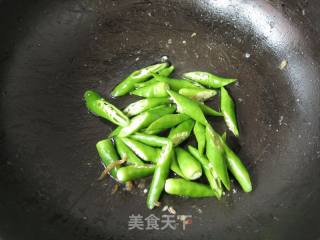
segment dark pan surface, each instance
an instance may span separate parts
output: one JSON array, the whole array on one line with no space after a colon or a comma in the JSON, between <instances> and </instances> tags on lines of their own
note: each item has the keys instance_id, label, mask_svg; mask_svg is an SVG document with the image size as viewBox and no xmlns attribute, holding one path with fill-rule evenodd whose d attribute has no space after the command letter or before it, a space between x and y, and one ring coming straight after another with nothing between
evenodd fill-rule
<instances>
[{"instance_id":1,"label":"dark pan surface","mask_svg":"<svg viewBox=\"0 0 320 240\"><path fill-rule=\"evenodd\" d=\"M0 239L135 239L139 237L154 239L320 239L320 197L319 178L320 174L319 107L319 59L320 15L319 1L242 1L238 0L168 1L130 0L116 1L81 0L59 1L12 1L0 1L0 82L1 86L0 167ZM123 191L110 195L114 183L110 178L101 184L95 181L101 170L94 144L109 133L113 125L100 121L88 114L81 99L85 89L96 89L107 96L113 87L131 71L159 60L164 54L177 66L177 74L191 70L212 71L222 75L238 77L240 84L229 88L236 101L241 132L239 154L248 167L253 179L254 192L246 195L236 186L237 192L228 194L220 201L212 199L194 200L165 196L161 203L173 206L178 214L192 214L193 223L184 232L180 225L176 230L128 231L128 221L131 214L147 216L152 213L159 217L164 214L159 208L151 212L145 206L145 196L140 189L131 193ZM112 99L119 106L126 106L132 98ZM278 67L283 60L289 61L287 67L282 70ZM218 127L222 124L216 121Z\"/></svg>"}]
</instances>

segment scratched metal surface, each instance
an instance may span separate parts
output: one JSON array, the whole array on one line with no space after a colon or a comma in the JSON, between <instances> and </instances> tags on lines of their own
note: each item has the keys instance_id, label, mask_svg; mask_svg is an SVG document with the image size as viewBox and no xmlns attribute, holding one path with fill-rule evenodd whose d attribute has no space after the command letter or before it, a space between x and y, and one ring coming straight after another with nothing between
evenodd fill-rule
<instances>
[{"instance_id":1,"label":"scratched metal surface","mask_svg":"<svg viewBox=\"0 0 320 240\"><path fill-rule=\"evenodd\" d=\"M0 127L0 239L135 239L141 237L152 239L273 239L318 239L320 235L319 202L320 198L319 179L320 172L319 119L319 36L320 30L318 1L248 1L234 0L150 1L146 0L122 1L75 0L65 1L15 1L0 1L0 28L2 33L0 51L1 118ZM164 196L161 200L162 204L173 206L178 214L191 214L193 222L184 232L179 225L176 230L128 231L129 214L140 214L146 217L152 213L159 217L164 214L159 208L151 212L145 206L146 197L140 188L130 192L120 191L114 195L110 194L115 182L109 179L99 184L95 180L101 170L95 148L95 143L111 131L112 125L98 120L87 113L82 101L83 92L87 89L96 89L107 97L112 88L131 71L159 60L165 54L177 68L176 75L189 70L204 70L238 78L240 83L229 88L236 101L241 134L238 144L239 154L248 167L253 180L254 192L245 194L235 185L236 192L229 193L220 201L209 199L195 200ZM132 98L109 99L119 106L126 106ZM282 71L279 66L284 59L288 64ZM213 120L214 124L222 130L222 122Z\"/></svg>"}]
</instances>

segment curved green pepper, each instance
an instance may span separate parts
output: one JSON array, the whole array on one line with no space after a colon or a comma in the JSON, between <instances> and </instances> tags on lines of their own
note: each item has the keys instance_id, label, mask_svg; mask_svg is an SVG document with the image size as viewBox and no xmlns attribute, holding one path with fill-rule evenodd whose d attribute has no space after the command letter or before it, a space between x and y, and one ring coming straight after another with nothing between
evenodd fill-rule
<instances>
[{"instance_id":1,"label":"curved green pepper","mask_svg":"<svg viewBox=\"0 0 320 240\"><path fill-rule=\"evenodd\" d=\"M97 93L93 91L89 90L85 92L84 97L86 104L87 107L89 111L98 116L106 119L112 122L117 125L123 126L127 126L130 122L127 116L120 110L110 103L108 102L104 99Z\"/></svg>"},{"instance_id":2,"label":"curved green pepper","mask_svg":"<svg viewBox=\"0 0 320 240\"><path fill-rule=\"evenodd\" d=\"M129 117L134 116L152 108L155 107L166 104L169 104L170 102L169 98L146 98L148 99L143 99L130 104L122 111Z\"/></svg>"},{"instance_id":3,"label":"curved green pepper","mask_svg":"<svg viewBox=\"0 0 320 240\"><path fill-rule=\"evenodd\" d=\"M252 190L252 186L249 173L248 172L246 168L238 156L229 148L225 142L223 144L226 154L227 164L228 168L233 175L239 183L242 188L245 192L251 192Z\"/></svg>"},{"instance_id":4,"label":"curved green pepper","mask_svg":"<svg viewBox=\"0 0 320 240\"><path fill-rule=\"evenodd\" d=\"M190 135L194 125L194 120L190 119L188 119L181 123L176 127L171 129L171 130L169 133L168 137L173 143L175 147L187 139Z\"/></svg>"},{"instance_id":5,"label":"curved green pepper","mask_svg":"<svg viewBox=\"0 0 320 240\"><path fill-rule=\"evenodd\" d=\"M227 138L227 133L225 131L221 136L221 137L224 142L226 142Z\"/></svg>"},{"instance_id":6,"label":"curved green pepper","mask_svg":"<svg viewBox=\"0 0 320 240\"><path fill-rule=\"evenodd\" d=\"M183 174L181 170L177 161L175 151L173 151L172 156L170 169L176 174L181 177L186 179L186 178Z\"/></svg>"},{"instance_id":7,"label":"curved green pepper","mask_svg":"<svg viewBox=\"0 0 320 240\"><path fill-rule=\"evenodd\" d=\"M108 136L108 138L110 138L118 136L118 135L120 132L122 128L123 127L119 126L113 130Z\"/></svg>"},{"instance_id":8,"label":"curved green pepper","mask_svg":"<svg viewBox=\"0 0 320 240\"><path fill-rule=\"evenodd\" d=\"M117 177L119 181L123 183L129 181L135 180L138 179L152 175L155 169L155 165L151 164L145 164L143 165L131 165L123 167L120 168L117 172Z\"/></svg>"},{"instance_id":9,"label":"curved green pepper","mask_svg":"<svg viewBox=\"0 0 320 240\"><path fill-rule=\"evenodd\" d=\"M175 126L188 119L190 117L184 114L168 114L161 117L149 125L147 129L146 128L145 133L150 134L156 134L166 129L171 128Z\"/></svg>"},{"instance_id":10,"label":"curved green pepper","mask_svg":"<svg viewBox=\"0 0 320 240\"><path fill-rule=\"evenodd\" d=\"M184 176L189 180L194 180L199 178L202 174L202 169L200 163L190 155L190 153L179 147L175 149L176 157L177 161L183 175Z\"/></svg>"},{"instance_id":11,"label":"curved green pepper","mask_svg":"<svg viewBox=\"0 0 320 240\"><path fill-rule=\"evenodd\" d=\"M210 164L208 159L204 156L195 148L189 145L188 148L189 152L200 162L203 168L205 174L211 187L214 191L218 199L220 199L222 195L222 188L221 181L218 176L211 164Z\"/></svg>"},{"instance_id":12,"label":"curved green pepper","mask_svg":"<svg viewBox=\"0 0 320 240\"><path fill-rule=\"evenodd\" d=\"M126 158L128 162L137 165L141 165L145 163L129 148L127 146L120 138L116 137L115 140L116 147L119 154L122 159L124 159Z\"/></svg>"},{"instance_id":13,"label":"curved green pepper","mask_svg":"<svg viewBox=\"0 0 320 240\"><path fill-rule=\"evenodd\" d=\"M222 113L215 110L207 105L203 103L200 102L198 103L201 109L205 115L209 116L220 117L224 115Z\"/></svg>"},{"instance_id":14,"label":"curved green pepper","mask_svg":"<svg viewBox=\"0 0 320 240\"><path fill-rule=\"evenodd\" d=\"M167 97L168 95L167 90L171 89L170 88L168 84L163 82L158 82L151 84L141 88L139 88L131 92L131 94L139 96L148 98L153 97Z\"/></svg>"},{"instance_id":15,"label":"curved green pepper","mask_svg":"<svg viewBox=\"0 0 320 240\"><path fill-rule=\"evenodd\" d=\"M231 97L228 93L226 89L222 87L221 90L221 110L223 114L226 124L232 133L237 137L239 136L239 130L238 130L236 117L234 103Z\"/></svg>"},{"instance_id":16,"label":"curved green pepper","mask_svg":"<svg viewBox=\"0 0 320 240\"><path fill-rule=\"evenodd\" d=\"M144 82L138 83L137 83L134 85L136 89L138 89L151 85L155 83L156 83L160 82L154 78L153 78L149 80Z\"/></svg>"},{"instance_id":17,"label":"curved green pepper","mask_svg":"<svg viewBox=\"0 0 320 240\"><path fill-rule=\"evenodd\" d=\"M202 86L196 83L194 83L188 80L179 79L175 79L162 76L161 76L158 74L153 73L152 76L153 74L154 79L152 79L148 82L152 81L156 81L166 83L171 87L169 88L175 91L178 91L183 88L197 88L202 87Z\"/></svg>"},{"instance_id":18,"label":"curved green pepper","mask_svg":"<svg viewBox=\"0 0 320 240\"><path fill-rule=\"evenodd\" d=\"M226 78L220 77L210 73L197 71L198 72L191 72L183 74L183 77L194 81L213 88L219 88L227 85L232 83L236 81L237 79L230 78Z\"/></svg>"},{"instance_id":19,"label":"curved green pepper","mask_svg":"<svg viewBox=\"0 0 320 240\"><path fill-rule=\"evenodd\" d=\"M175 68L172 64L171 66L163 69L159 71L158 72L159 75L162 76L167 77L171 75L171 74L175 69Z\"/></svg>"},{"instance_id":20,"label":"curved green pepper","mask_svg":"<svg viewBox=\"0 0 320 240\"><path fill-rule=\"evenodd\" d=\"M201 154L205 153L204 152L206 141L206 133L205 126L198 122L196 122L193 129L193 132L197 141L198 149L200 153Z\"/></svg>"},{"instance_id":21,"label":"curved green pepper","mask_svg":"<svg viewBox=\"0 0 320 240\"><path fill-rule=\"evenodd\" d=\"M133 72L133 73L128 76L127 78L117 85L111 93L112 96L115 97L122 96L126 94L131 91L134 87L134 84L140 82L144 81L151 77L153 72L157 72L167 67L169 63L161 63L153 65L152 65Z\"/></svg>"},{"instance_id":22,"label":"curved green pepper","mask_svg":"<svg viewBox=\"0 0 320 240\"><path fill-rule=\"evenodd\" d=\"M145 144L154 147L161 147L166 144L170 141L168 138L160 137L155 135L151 135L137 132L136 134L130 135L130 138Z\"/></svg>"},{"instance_id":23,"label":"curved green pepper","mask_svg":"<svg viewBox=\"0 0 320 240\"><path fill-rule=\"evenodd\" d=\"M96 147L99 155L105 167L106 167L111 163L120 159L116 152L112 142L111 139L105 139L98 142L97 141ZM110 171L110 175L114 178L117 179L117 172L119 169L119 167L115 167Z\"/></svg>"},{"instance_id":24,"label":"curved green pepper","mask_svg":"<svg viewBox=\"0 0 320 240\"><path fill-rule=\"evenodd\" d=\"M222 141L220 137L213 129L210 125L206 125L206 154L209 160L212 164L218 176L221 180L225 187L229 190L230 190L230 180L228 175L227 166L225 158L225 152Z\"/></svg>"},{"instance_id":25,"label":"curved green pepper","mask_svg":"<svg viewBox=\"0 0 320 240\"><path fill-rule=\"evenodd\" d=\"M216 95L217 93L215 90L203 88L183 88L178 91L179 95L180 94L194 100L203 102L204 101L205 101Z\"/></svg>"},{"instance_id":26,"label":"curved green pepper","mask_svg":"<svg viewBox=\"0 0 320 240\"><path fill-rule=\"evenodd\" d=\"M128 138L122 138L121 140L138 156L145 161L147 161L156 162L159 155L159 152L160 150L149 146L135 140Z\"/></svg>"},{"instance_id":27,"label":"curved green pepper","mask_svg":"<svg viewBox=\"0 0 320 240\"><path fill-rule=\"evenodd\" d=\"M161 151L157 162L156 167L152 180L149 190L147 200L147 205L149 209L153 209L156 203L159 199L162 192L164 188L165 182L168 176L171 163L173 149L173 145L170 141L169 143L163 146Z\"/></svg>"},{"instance_id":28,"label":"curved green pepper","mask_svg":"<svg viewBox=\"0 0 320 240\"><path fill-rule=\"evenodd\" d=\"M205 125L208 123L202 111L197 102L196 102L192 100L173 91L169 90L168 91L169 95L170 95L174 102L177 106L177 112L186 114L196 121L198 121L203 124Z\"/></svg>"},{"instance_id":29,"label":"curved green pepper","mask_svg":"<svg viewBox=\"0 0 320 240\"><path fill-rule=\"evenodd\" d=\"M130 124L127 126L121 129L118 135L118 136L123 137L125 137L147 126L154 121L164 115L169 114L175 111L176 108L173 106L162 105L162 106L157 107L149 110L138 115L131 119Z\"/></svg>"},{"instance_id":30,"label":"curved green pepper","mask_svg":"<svg viewBox=\"0 0 320 240\"><path fill-rule=\"evenodd\" d=\"M215 196L215 192L209 186L202 184L194 182L179 178L170 178L166 180L165 185L165 190L168 194L181 196L184 197L201 198L206 197L210 197Z\"/></svg>"}]
</instances>

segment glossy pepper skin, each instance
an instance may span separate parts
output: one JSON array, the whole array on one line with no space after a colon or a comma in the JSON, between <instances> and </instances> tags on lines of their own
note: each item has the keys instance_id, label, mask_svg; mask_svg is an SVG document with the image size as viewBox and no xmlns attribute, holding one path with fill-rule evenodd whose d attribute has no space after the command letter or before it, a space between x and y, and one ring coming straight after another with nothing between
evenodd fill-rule
<instances>
[{"instance_id":1,"label":"glossy pepper skin","mask_svg":"<svg viewBox=\"0 0 320 240\"><path fill-rule=\"evenodd\" d=\"M183 88L178 91L179 95L180 94L194 100L203 102L211 98L217 94L217 93L215 90L203 88Z\"/></svg>"},{"instance_id":2,"label":"glossy pepper skin","mask_svg":"<svg viewBox=\"0 0 320 240\"><path fill-rule=\"evenodd\" d=\"M170 141L168 138L156 136L157 135L151 135L143 133L140 133L138 132L130 136L130 138L145 144L154 147L161 147L166 144Z\"/></svg>"},{"instance_id":3,"label":"glossy pepper skin","mask_svg":"<svg viewBox=\"0 0 320 240\"><path fill-rule=\"evenodd\" d=\"M157 161L156 167L152 180L149 190L147 200L147 206L149 209L153 209L156 203L159 199L162 192L164 188L165 183L168 176L171 163L173 149L173 145L170 141L169 143L162 147L162 148L161 152Z\"/></svg>"},{"instance_id":4,"label":"glossy pepper skin","mask_svg":"<svg viewBox=\"0 0 320 240\"><path fill-rule=\"evenodd\" d=\"M232 83L236 81L236 79L230 78L226 78L220 77L216 75L210 73L197 71L195 72L191 72L183 74L183 77L187 79L189 79L207 86L214 88L219 88L227 85Z\"/></svg>"},{"instance_id":5,"label":"glossy pepper skin","mask_svg":"<svg viewBox=\"0 0 320 240\"><path fill-rule=\"evenodd\" d=\"M198 149L200 154L203 154L205 149L206 141L206 127L200 123L198 122L196 122L193 129L193 132L197 141Z\"/></svg>"},{"instance_id":6,"label":"glossy pepper skin","mask_svg":"<svg viewBox=\"0 0 320 240\"><path fill-rule=\"evenodd\" d=\"M176 156L177 161L183 175L186 179L190 180L194 180L199 178L202 174L202 169L200 164L190 153L179 147L178 146L175 150Z\"/></svg>"},{"instance_id":7,"label":"glossy pepper skin","mask_svg":"<svg viewBox=\"0 0 320 240\"><path fill-rule=\"evenodd\" d=\"M127 147L127 146L120 138L116 137L115 140L116 147L117 151L122 159L123 159L127 158L127 162L137 165L143 165L144 163L131 149Z\"/></svg>"},{"instance_id":8,"label":"glossy pepper skin","mask_svg":"<svg viewBox=\"0 0 320 240\"><path fill-rule=\"evenodd\" d=\"M214 169L207 158L203 155L195 148L189 145L188 148L189 152L193 155L194 158L198 160L201 164L204 172L213 191L214 191L217 198L220 199L222 195L222 186L221 181L216 173Z\"/></svg>"},{"instance_id":9,"label":"glossy pepper skin","mask_svg":"<svg viewBox=\"0 0 320 240\"><path fill-rule=\"evenodd\" d=\"M222 113L215 110L207 105L203 103L200 102L198 103L201 109L206 116L221 117L224 115Z\"/></svg>"},{"instance_id":10,"label":"glossy pepper skin","mask_svg":"<svg viewBox=\"0 0 320 240\"><path fill-rule=\"evenodd\" d=\"M155 169L155 165L151 164L146 164L142 165L131 165L120 168L117 172L117 177L120 182L124 183L128 181L132 181L135 180L152 175Z\"/></svg>"},{"instance_id":11,"label":"glossy pepper skin","mask_svg":"<svg viewBox=\"0 0 320 240\"><path fill-rule=\"evenodd\" d=\"M138 89L151 85L155 83L156 83L160 82L158 81L154 78L153 78L149 80L144 82L138 83L137 83L134 85L136 89Z\"/></svg>"},{"instance_id":12,"label":"glossy pepper skin","mask_svg":"<svg viewBox=\"0 0 320 240\"><path fill-rule=\"evenodd\" d=\"M133 72L133 73L128 76L127 78L117 85L111 93L112 96L115 97L123 96L129 92L134 88L134 84L140 82L144 81L151 77L153 72L157 72L160 71L168 66L168 63L161 63L153 65L152 65Z\"/></svg>"},{"instance_id":13,"label":"glossy pepper skin","mask_svg":"<svg viewBox=\"0 0 320 240\"><path fill-rule=\"evenodd\" d=\"M228 175L227 166L225 158L225 152L222 141L220 137L213 129L210 125L206 125L206 155L209 160L213 166L218 176L224 185L229 191L230 189L230 180Z\"/></svg>"},{"instance_id":14,"label":"glossy pepper skin","mask_svg":"<svg viewBox=\"0 0 320 240\"><path fill-rule=\"evenodd\" d=\"M118 135L118 136L123 137L125 137L134 133L140 130L141 129L146 127L157 119L164 115L172 113L176 110L175 106L162 105L162 106L157 107L149 110L138 115L131 119L130 124L127 126L121 129Z\"/></svg>"},{"instance_id":15,"label":"glossy pepper skin","mask_svg":"<svg viewBox=\"0 0 320 240\"><path fill-rule=\"evenodd\" d=\"M226 153L227 165L228 168L233 175L236 179L242 188L244 192L251 192L252 190L252 186L250 178L248 171L238 156L229 148L225 142L223 144Z\"/></svg>"},{"instance_id":16,"label":"glossy pepper skin","mask_svg":"<svg viewBox=\"0 0 320 240\"><path fill-rule=\"evenodd\" d=\"M176 127L171 129L171 130L169 133L168 138L173 142L174 146L177 146L184 141L189 137L191 133L195 122L191 119L189 119L181 123Z\"/></svg>"},{"instance_id":17,"label":"glossy pepper skin","mask_svg":"<svg viewBox=\"0 0 320 240\"><path fill-rule=\"evenodd\" d=\"M223 114L226 124L232 133L237 137L239 136L239 130L238 130L236 117L234 104L233 100L229 94L228 93L226 89L222 87L221 90L221 110Z\"/></svg>"},{"instance_id":18,"label":"glossy pepper skin","mask_svg":"<svg viewBox=\"0 0 320 240\"><path fill-rule=\"evenodd\" d=\"M221 136L222 140L226 143L227 138L227 134L225 131Z\"/></svg>"},{"instance_id":19,"label":"glossy pepper skin","mask_svg":"<svg viewBox=\"0 0 320 240\"><path fill-rule=\"evenodd\" d=\"M161 137L154 135L150 135L142 133L136 133L132 135L131 134L130 138L138 141L150 146L157 147L162 147L167 144L172 142L167 138ZM181 177L185 178L182 173L180 168L177 162L175 153L173 150L172 155L172 157L170 169L174 172Z\"/></svg>"},{"instance_id":20,"label":"glossy pepper skin","mask_svg":"<svg viewBox=\"0 0 320 240\"><path fill-rule=\"evenodd\" d=\"M165 68L159 71L158 72L159 75L165 77L169 77L174 70L175 70L175 68L172 64L171 66Z\"/></svg>"},{"instance_id":21,"label":"glossy pepper skin","mask_svg":"<svg viewBox=\"0 0 320 240\"><path fill-rule=\"evenodd\" d=\"M201 109L197 103L198 102L196 102L192 100L173 91L169 90L168 91L168 92L174 102L177 106L177 112L185 114L196 121L200 122L200 123L205 125L208 123Z\"/></svg>"},{"instance_id":22,"label":"glossy pepper skin","mask_svg":"<svg viewBox=\"0 0 320 240\"><path fill-rule=\"evenodd\" d=\"M111 163L120 159L114 147L111 139L105 139L100 141L96 143L96 148L101 159L105 167L106 167ZM119 169L119 167L115 167L110 171L110 174L113 178L117 179L117 172Z\"/></svg>"},{"instance_id":23,"label":"glossy pepper skin","mask_svg":"<svg viewBox=\"0 0 320 240\"><path fill-rule=\"evenodd\" d=\"M108 136L108 138L112 138L118 136L118 135L122 128L123 127L119 126L113 130Z\"/></svg>"},{"instance_id":24,"label":"glossy pepper skin","mask_svg":"<svg viewBox=\"0 0 320 240\"><path fill-rule=\"evenodd\" d=\"M188 119L190 117L184 114L168 114L161 117L149 125L147 129L144 132L148 134L156 134L166 129L171 128L175 126Z\"/></svg>"},{"instance_id":25,"label":"glossy pepper skin","mask_svg":"<svg viewBox=\"0 0 320 240\"><path fill-rule=\"evenodd\" d=\"M145 161L157 162L155 161L157 160L159 153L159 149L151 147L135 140L128 138L122 138L121 140L138 156Z\"/></svg>"},{"instance_id":26,"label":"glossy pepper skin","mask_svg":"<svg viewBox=\"0 0 320 240\"><path fill-rule=\"evenodd\" d=\"M155 97L167 97L168 95L167 90L171 89L170 88L168 84L163 82L156 82L154 83L141 88L139 88L131 92L131 94L139 96L148 98Z\"/></svg>"},{"instance_id":27,"label":"glossy pepper skin","mask_svg":"<svg viewBox=\"0 0 320 240\"><path fill-rule=\"evenodd\" d=\"M126 115L120 110L110 103L108 102L104 99L97 93L93 91L89 90L85 92L84 97L88 110L97 116L104 118L112 122L117 125L123 126L127 126L128 125L130 121Z\"/></svg>"},{"instance_id":28,"label":"glossy pepper skin","mask_svg":"<svg viewBox=\"0 0 320 240\"><path fill-rule=\"evenodd\" d=\"M215 196L215 192L210 188L210 186L194 182L179 178L170 178L166 180L165 185L165 191L169 194L184 197L196 198L211 197Z\"/></svg>"},{"instance_id":29,"label":"glossy pepper skin","mask_svg":"<svg viewBox=\"0 0 320 240\"><path fill-rule=\"evenodd\" d=\"M148 98L137 101L128 105L123 111L128 117L131 117L141 113L152 108L162 105L167 104L171 103L170 102L169 98L165 97L166 98Z\"/></svg>"},{"instance_id":30,"label":"glossy pepper skin","mask_svg":"<svg viewBox=\"0 0 320 240\"><path fill-rule=\"evenodd\" d=\"M176 174L181 177L186 179L186 178L183 174L181 170L177 161L175 151L173 151L172 156L170 169Z\"/></svg>"},{"instance_id":31,"label":"glossy pepper skin","mask_svg":"<svg viewBox=\"0 0 320 240\"><path fill-rule=\"evenodd\" d=\"M149 81L156 81L160 82L167 83L173 91L178 91L183 88L197 88L202 87L202 86L196 83L194 83L188 80L179 79L175 79L167 77L161 76L158 74L152 74L154 78Z\"/></svg>"}]
</instances>

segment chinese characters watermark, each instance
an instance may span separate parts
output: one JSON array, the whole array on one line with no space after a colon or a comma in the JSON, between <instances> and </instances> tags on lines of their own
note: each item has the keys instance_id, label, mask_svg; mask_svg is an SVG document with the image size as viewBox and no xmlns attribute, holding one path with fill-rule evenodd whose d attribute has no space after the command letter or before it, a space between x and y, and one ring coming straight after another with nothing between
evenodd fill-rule
<instances>
[{"instance_id":1,"label":"chinese characters watermark","mask_svg":"<svg viewBox=\"0 0 320 240\"><path fill-rule=\"evenodd\" d=\"M183 226L182 227L182 230L186 230L186 226L192 224L192 215L174 215L168 214L162 215L158 217L153 214L151 214L145 217L139 214L135 215L136 214L131 214L133 215L129 215L128 228L130 230L163 230L167 229L176 230L179 225Z\"/></svg>"}]
</instances>

